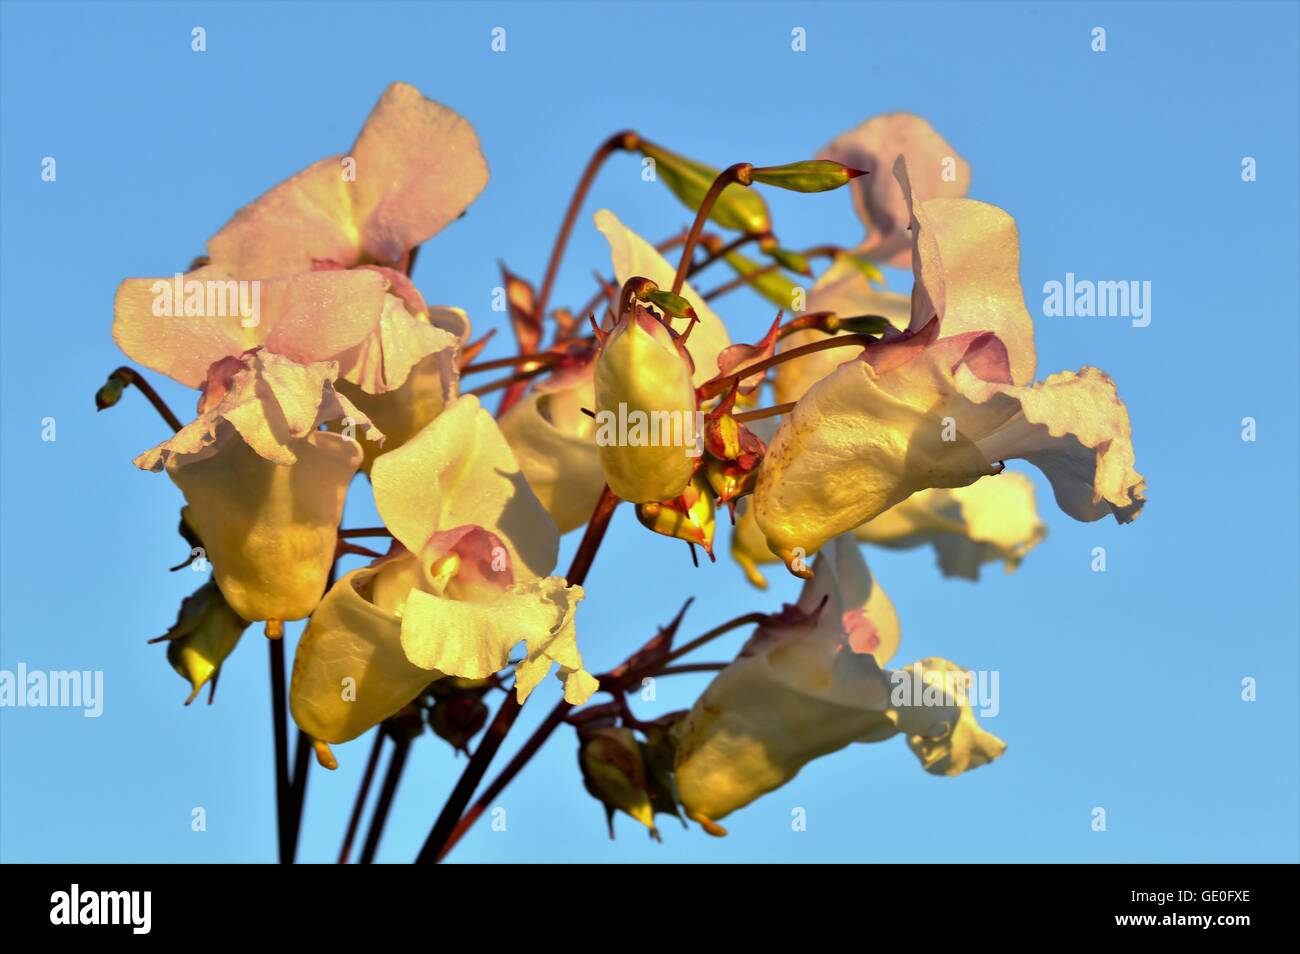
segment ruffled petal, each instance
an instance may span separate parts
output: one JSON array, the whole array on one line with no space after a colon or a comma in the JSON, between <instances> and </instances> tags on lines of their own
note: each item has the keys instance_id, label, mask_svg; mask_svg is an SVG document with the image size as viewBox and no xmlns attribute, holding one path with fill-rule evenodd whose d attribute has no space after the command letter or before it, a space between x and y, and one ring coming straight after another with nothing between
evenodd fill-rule
<instances>
[{"instance_id":1,"label":"ruffled petal","mask_svg":"<svg viewBox=\"0 0 1300 954\"><path fill-rule=\"evenodd\" d=\"M415 666L465 678L483 679L507 667L511 650L524 640L527 654L516 670L518 699L522 703L554 663L560 663L566 684L566 694L581 695L584 687L595 690L590 675L574 676L583 670L574 639L572 616L584 594L581 587L569 587L561 577L548 577L509 586L494 598L470 601L447 598L419 590L410 591L402 619L401 642L406 656Z\"/></svg>"}]
</instances>

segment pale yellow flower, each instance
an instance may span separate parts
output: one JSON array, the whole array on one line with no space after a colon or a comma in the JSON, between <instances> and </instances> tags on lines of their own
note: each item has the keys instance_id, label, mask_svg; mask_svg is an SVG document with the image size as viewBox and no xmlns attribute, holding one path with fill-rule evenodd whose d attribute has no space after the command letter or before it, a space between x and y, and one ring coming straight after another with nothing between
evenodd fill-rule
<instances>
[{"instance_id":1,"label":"pale yellow flower","mask_svg":"<svg viewBox=\"0 0 1300 954\"><path fill-rule=\"evenodd\" d=\"M165 469L186 497L186 519L201 539L216 582L232 609L246 620L291 620L307 617L321 597L335 553L336 538L346 490L363 456L358 438L318 430L323 423L345 419L370 441L383 438L364 416L333 388L337 367L332 361L301 365L279 355L253 351L241 359L227 358L212 367L198 418L168 440L135 459L136 466L155 472Z\"/></svg>"},{"instance_id":2,"label":"pale yellow flower","mask_svg":"<svg viewBox=\"0 0 1300 954\"><path fill-rule=\"evenodd\" d=\"M1029 551L1042 541L1047 532L1039 517L1032 482L1023 474L1007 471L999 475L982 478L965 487L924 489L851 531L862 542L893 549L906 549L928 544L934 547L942 575L977 580L982 565L1001 561L1008 573L1014 571ZM732 554L752 584L764 589L767 584L758 566L782 561L770 550L747 502L739 509L731 543Z\"/></svg>"},{"instance_id":3,"label":"pale yellow flower","mask_svg":"<svg viewBox=\"0 0 1300 954\"><path fill-rule=\"evenodd\" d=\"M923 488L960 487L1001 470L1003 460L1025 458L1047 475L1061 509L1078 520L1092 521L1111 513L1120 523L1131 521L1143 507L1145 482L1135 470L1129 417L1109 377L1094 368L1056 374L1030 387L1018 383L1034 370L1032 334L1014 270L1007 270L1008 243L1015 244L1015 224L999 210L969 200L945 199L921 204L911 227L916 247L913 334L871 348L814 385L784 419L770 442L754 494L754 515L772 550L791 566L832 537L866 523ZM906 185L906 174L900 162L899 177Z\"/></svg>"},{"instance_id":4,"label":"pale yellow flower","mask_svg":"<svg viewBox=\"0 0 1300 954\"><path fill-rule=\"evenodd\" d=\"M595 689L595 679L583 670L572 619L583 590L549 574L555 563L560 535L529 487L495 422L471 394L450 402L445 411L402 447L377 459L371 475L378 511L397 542L391 554L342 578L323 599L298 646L291 690L291 709L302 730L321 742L345 742L400 709L432 681L447 675L481 680L507 667L512 649L523 641L526 655L515 667L516 689L521 702L556 664L569 701L580 705Z\"/></svg>"},{"instance_id":5,"label":"pale yellow flower","mask_svg":"<svg viewBox=\"0 0 1300 954\"><path fill-rule=\"evenodd\" d=\"M685 438L696 426L697 403L688 362L681 354L671 331L652 314L638 306L620 319L605 338L595 362L594 385L598 456L610 489L621 498L637 503L672 499L681 493L692 476L698 456L691 456ZM675 426L678 440L671 438Z\"/></svg>"},{"instance_id":6,"label":"pale yellow flower","mask_svg":"<svg viewBox=\"0 0 1300 954\"><path fill-rule=\"evenodd\" d=\"M870 574L852 537L842 536L821 553L797 606L814 619L803 622L770 623L760 627L735 662L719 673L677 728L676 783L683 808L712 833L725 833L715 822L791 780L807 762L856 742L877 742L903 732L926 770L934 774L952 774L987 763L1002 754L1006 746L975 723L960 681L943 678L961 670L944 660L930 660L893 672L882 668L898 648L899 624L891 602ZM920 690L920 683L932 686L928 694Z\"/></svg>"}]
</instances>

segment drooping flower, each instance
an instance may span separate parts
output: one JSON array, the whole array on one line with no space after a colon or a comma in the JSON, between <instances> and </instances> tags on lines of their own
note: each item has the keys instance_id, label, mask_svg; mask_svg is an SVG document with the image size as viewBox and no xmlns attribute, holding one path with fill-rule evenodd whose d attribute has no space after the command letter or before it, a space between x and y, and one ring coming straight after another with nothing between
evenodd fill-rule
<instances>
[{"instance_id":1,"label":"drooping flower","mask_svg":"<svg viewBox=\"0 0 1300 954\"><path fill-rule=\"evenodd\" d=\"M407 83L393 83L382 94L349 153L323 159L276 186L240 211L207 243L211 265L224 274L241 279L268 279L311 271L317 263L328 262L347 267L371 263L396 267L408 252L437 233L463 213L487 183L487 168L474 128L456 112L426 98Z\"/></svg>"},{"instance_id":2,"label":"drooping flower","mask_svg":"<svg viewBox=\"0 0 1300 954\"><path fill-rule=\"evenodd\" d=\"M697 405L689 357L682 354L671 330L656 316L638 305L619 319L603 341L595 362L594 385L598 455L609 487L619 497L634 502L658 502L679 496L690 480L700 454L693 452Z\"/></svg>"},{"instance_id":3,"label":"drooping flower","mask_svg":"<svg viewBox=\"0 0 1300 954\"><path fill-rule=\"evenodd\" d=\"M879 742L901 732L931 774L951 775L987 763L1002 754L1006 745L978 727L959 679L944 678L962 671L944 660L927 660L894 672L882 668L898 648L899 625L892 603L870 574L852 537L842 536L820 554L798 602L803 618L792 623L774 621L759 628L736 660L720 673L677 727L676 785L683 807L712 834L726 834L716 823L727 815L791 780L807 762L856 742ZM929 693L921 691L918 681L930 686Z\"/></svg>"},{"instance_id":4,"label":"drooping flower","mask_svg":"<svg viewBox=\"0 0 1300 954\"><path fill-rule=\"evenodd\" d=\"M1015 570L1028 552L1044 539L1047 532L1038 515L1032 482L1022 473L1006 471L999 475L980 479L964 488L926 488L851 531L857 540L892 549L906 549L928 544L934 547L942 574L977 581L982 565L1001 561L1008 573ZM763 588L768 584L758 566L782 561L770 550L749 506L741 507L730 543L732 555L753 585Z\"/></svg>"},{"instance_id":5,"label":"drooping flower","mask_svg":"<svg viewBox=\"0 0 1300 954\"><path fill-rule=\"evenodd\" d=\"M183 600L176 620L168 632L149 642L165 642L167 658L174 670L191 684L192 691L185 701L185 705L191 704L205 684L210 684L214 692L222 664L234 649L249 623L238 615L229 605L214 582L210 581Z\"/></svg>"},{"instance_id":6,"label":"drooping flower","mask_svg":"<svg viewBox=\"0 0 1300 954\"><path fill-rule=\"evenodd\" d=\"M396 712L435 680L447 675L482 680L507 667L512 648L524 641L526 655L515 667L516 691L521 702L556 664L569 702L580 705L595 689L595 679L583 670L572 618L584 592L549 574L555 563L559 536L550 518L532 493L495 422L471 394L457 399L403 447L378 459L371 474L377 509L396 541L390 554L338 581L321 602L298 645L291 690L291 709L301 729L320 742L345 742Z\"/></svg>"},{"instance_id":7,"label":"drooping flower","mask_svg":"<svg viewBox=\"0 0 1300 954\"><path fill-rule=\"evenodd\" d=\"M961 487L1001 470L1003 460L1024 458L1046 473L1061 509L1078 520L1093 521L1111 513L1121 524L1135 518L1143 506L1145 481L1135 470L1129 417L1109 377L1094 368L1056 374L1030 387L1017 383L1034 375L1032 330L1020 293L1017 270L1006 267L1007 244L1015 244L1014 222L1000 210L966 199L920 203L912 224L915 252L912 333L870 348L813 386L782 421L768 448L754 496L754 515L770 546L789 565L838 534L859 526L920 490L933 487ZM900 162L898 176L906 188L907 174Z\"/></svg>"},{"instance_id":8,"label":"drooping flower","mask_svg":"<svg viewBox=\"0 0 1300 954\"><path fill-rule=\"evenodd\" d=\"M907 231L910 219L907 200L890 174L898 157L904 157L914 174L917 199L965 196L970 184L970 166L924 118L905 111L874 116L858 127L840 135L818 153L819 158L835 160L868 173L856 179L851 185L855 206L869 234L858 251L874 260L901 268L909 267L911 243Z\"/></svg>"},{"instance_id":9,"label":"drooping flower","mask_svg":"<svg viewBox=\"0 0 1300 954\"><path fill-rule=\"evenodd\" d=\"M209 372L198 418L168 440L134 460L140 468L156 472L165 469L187 499L184 518L201 539L216 582L232 609L245 620L295 620L309 615L321 597L333 561L345 492L362 459L362 448L355 437L318 430L325 423L345 419L368 440L383 439L367 418L333 389L338 366L329 361L302 365L276 354L254 351L240 358L222 358Z\"/></svg>"}]
</instances>

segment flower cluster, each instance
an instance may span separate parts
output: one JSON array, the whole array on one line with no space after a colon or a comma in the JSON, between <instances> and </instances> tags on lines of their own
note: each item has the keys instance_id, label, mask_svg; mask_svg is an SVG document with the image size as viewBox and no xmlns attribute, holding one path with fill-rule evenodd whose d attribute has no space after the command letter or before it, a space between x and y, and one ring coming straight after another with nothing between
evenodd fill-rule
<instances>
[{"instance_id":1,"label":"flower cluster","mask_svg":"<svg viewBox=\"0 0 1300 954\"><path fill-rule=\"evenodd\" d=\"M850 745L902 735L927 772L952 776L998 759L1006 746L976 722L969 672L942 658L886 669L900 646L900 616L863 558L863 546L934 546L942 574L974 580L990 561L1013 570L1045 536L1030 478L1004 468L1019 459L1042 471L1062 511L1078 520L1134 520L1145 502L1126 410L1111 379L1094 367L1037 377L1033 327L1019 283L1019 232L1006 211L969 198L970 167L924 119L903 112L877 117L835 139L813 159L765 168L742 163L720 171L626 132L610 139L594 162L617 150L640 151L697 218L691 229L657 248L604 209L593 220L609 244L614 275L585 308L547 310L549 291L574 216L568 217L541 291L507 271L504 282L519 354L479 363L464 310L428 305L409 275L420 245L462 215L487 183L487 167L471 124L403 83L384 92L348 153L318 161L237 212L184 275L126 279L116 293L113 337L132 360L198 391L196 417L134 462L144 471L164 471L185 497L181 530L213 572L166 635L169 660L199 694L254 620L279 639L285 621L306 620L292 666L287 708L325 766L336 764L330 746L417 715L461 751L487 723L489 693L506 697L429 842L436 858L476 816L465 804L521 705L550 671L563 682L563 699L543 729L575 725L584 784L596 799L654 829L660 812L694 820L716 835L725 816L789 781L808 761ZM717 524L731 522L731 554L752 584L767 586L761 566L782 564L805 581L796 605L748 614L674 649L678 619L608 673L591 675L579 652L581 586L614 508L626 500L646 529L713 554ZM760 186L810 193L848 188L867 232L858 248L787 249L777 240ZM646 675L715 671L692 709L644 723L631 713L625 691ZM673 665L714 636L750 623L756 627L734 662ZM733 310L727 323L709 302L745 285L779 305L775 322ZM352 533L340 527L346 498L368 488L384 526ZM737 273L734 282L703 295L691 281L717 262ZM555 575L561 535L586 528L569 573ZM879 267L912 268L911 294L888 291ZM461 375L504 367L506 378L463 392ZM105 407L140 375L125 368L98 396ZM349 542L359 535L389 539L383 554ZM340 575L339 560L359 553L370 562ZM493 413L479 399L502 391ZM586 705L598 690L613 701Z\"/></svg>"}]
</instances>

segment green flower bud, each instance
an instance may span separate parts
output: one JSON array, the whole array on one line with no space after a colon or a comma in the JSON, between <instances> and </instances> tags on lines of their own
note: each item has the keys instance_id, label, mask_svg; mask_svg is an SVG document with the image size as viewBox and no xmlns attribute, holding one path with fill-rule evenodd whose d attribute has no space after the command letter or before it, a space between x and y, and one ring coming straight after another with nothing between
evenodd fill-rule
<instances>
[{"instance_id":1,"label":"green flower bud","mask_svg":"<svg viewBox=\"0 0 1300 954\"><path fill-rule=\"evenodd\" d=\"M191 683L192 691L184 704L193 703L203 685L211 682L213 695L222 662L233 650L249 624L230 607L214 582L210 581L183 601L176 621L167 633L150 641L150 643L167 641L167 659L177 673Z\"/></svg>"},{"instance_id":2,"label":"green flower bud","mask_svg":"<svg viewBox=\"0 0 1300 954\"><path fill-rule=\"evenodd\" d=\"M830 160L807 160L779 166L756 168L751 172L754 181L797 192L808 193L831 191L866 173Z\"/></svg>"}]
</instances>

